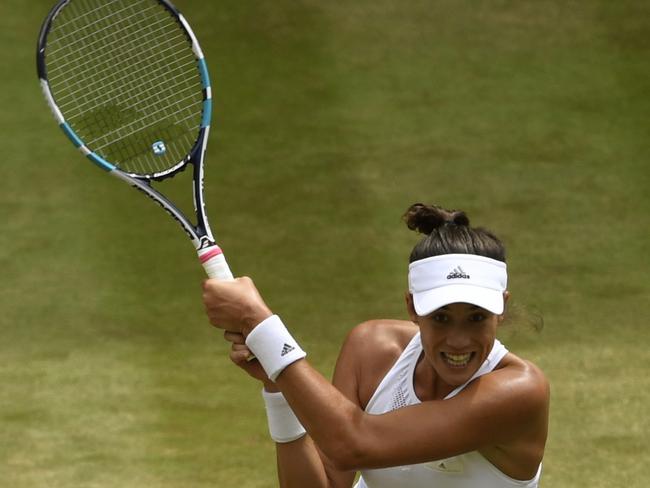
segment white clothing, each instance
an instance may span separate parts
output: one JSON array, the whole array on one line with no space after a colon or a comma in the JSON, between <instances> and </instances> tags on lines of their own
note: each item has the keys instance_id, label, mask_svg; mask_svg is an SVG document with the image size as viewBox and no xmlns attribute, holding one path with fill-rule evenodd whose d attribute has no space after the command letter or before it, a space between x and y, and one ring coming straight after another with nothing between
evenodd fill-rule
<instances>
[{"instance_id":1,"label":"white clothing","mask_svg":"<svg viewBox=\"0 0 650 488\"><path fill-rule=\"evenodd\" d=\"M526 481L512 479L500 471L477 451L473 451L455 457L419 464L380 469L363 470L355 488L508 488L512 487L525 488L537 488L541 474L541 464L534 479ZM415 368L422 351L422 347L419 333L417 333L407 346L391 369L382 380L366 407L366 412L373 414L381 414L410 405L422 403L417 397L413 385ZM487 358L475 374L465 383L446 396L445 400L454 396L464 389L472 380L492 371L509 351L496 339L493 347Z\"/></svg>"}]
</instances>

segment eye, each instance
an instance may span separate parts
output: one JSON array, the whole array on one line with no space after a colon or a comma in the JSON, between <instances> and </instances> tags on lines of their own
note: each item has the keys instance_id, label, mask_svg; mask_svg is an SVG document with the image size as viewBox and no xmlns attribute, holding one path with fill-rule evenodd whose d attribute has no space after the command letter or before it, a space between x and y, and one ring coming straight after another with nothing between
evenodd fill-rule
<instances>
[{"instance_id":1,"label":"eye","mask_svg":"<svg viewBox=\"0 0 650 488\"><path fill-rule=\"evenodd\" d=\"M470 315L469 320L471 322L479 322L484 321L487 317L487 315L481 312L477 312Z\"/></svg>"},{"instance_id":2,"label":"eye","mask_svg":"<svg viewBox=\"0 0 650 488\"><path fill-rule=\"evenodd\" d=\"M431 317L434 322L441 323L445 323L449 321L449 317L447 314L440 312L434 312L431 316Z\"/></svg>"}]
</instances>

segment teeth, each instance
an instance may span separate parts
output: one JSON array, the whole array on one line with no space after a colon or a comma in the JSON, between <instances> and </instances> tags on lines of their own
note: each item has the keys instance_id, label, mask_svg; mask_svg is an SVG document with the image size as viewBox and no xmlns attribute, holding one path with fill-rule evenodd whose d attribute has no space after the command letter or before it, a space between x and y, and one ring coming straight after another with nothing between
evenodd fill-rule
<instances>
[{"instance_id":1,"label":"teeth","mask_svg":"<svg viewBox=\"0 0 650 488\"><path fill-rule=\"evenodd\" d=\"M471 357L471 353L459 354L443 353L443 355L450 364L459 366L464 365L468 363Z\"/></svg>"}]
</instances>

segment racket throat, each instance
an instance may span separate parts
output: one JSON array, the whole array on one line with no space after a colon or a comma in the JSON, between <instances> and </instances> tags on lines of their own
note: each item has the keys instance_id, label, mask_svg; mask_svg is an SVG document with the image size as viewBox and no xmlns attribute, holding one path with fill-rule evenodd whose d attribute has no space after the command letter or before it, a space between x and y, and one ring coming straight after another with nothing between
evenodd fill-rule
<instances>
[{"instance_id":1,"label":"racket throat","mask_svg":"<svg viewBox=\"0 0 650 488\"><path fill-rule=\"evenodd\" d=\"M152 186L150 181L136 178L116 168L110 172L112 175L124 181L144 194L156 203L168 213L172 218L178 222L181 227L192 241L197 250L210 245L210 239L204 236L199 234L199 228L191 223L174 205L174 204Z\"/></svg>"}]
</instances>

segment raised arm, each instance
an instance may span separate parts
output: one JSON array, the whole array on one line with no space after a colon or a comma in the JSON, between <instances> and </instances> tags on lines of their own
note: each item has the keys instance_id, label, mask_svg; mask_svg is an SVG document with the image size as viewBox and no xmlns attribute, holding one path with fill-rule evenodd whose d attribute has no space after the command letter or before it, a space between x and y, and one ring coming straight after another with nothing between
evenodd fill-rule
<instances>
[{"instance_id":1,"label":"raised arm","mask_svg":"<svg viewBox=\"0 0 650 488\"><path fill-rule=\"evenodd\" d=\"M355 472L338 470L333 464L318 448L309 434L287 442L276 442L277 468L280 488L294 488L307 486L317 488L351 488L354 478ZM274 397L266 393L280 392L276 385L268 379L258 361L248 361L250 352L246 345L242 334L225 331L224 337L232 344L230 355L231 360L250 375L263 383L266 397ZM350 399L356 397L356 374L349 369L353 367L349 357L345 358L345 347L337 363L333 384ZM276 400L282 404L282 397Z\"/></svg>"},{"instance_id":2,"label":"raised arm","mask_svg":"<svg viewBox=\"0 0 650 488\"><path fill-rule=\"evenodd\" d=\"M286 368L276 382L305 427L317 444L340 470L389 467L441 459L493 446L510 445L524 439L536 439L544 428L546 389L542 383L534 380L535 371L521 373L498 371L477 380L460 395L449 400L428 401L381 415L369 415L337 391L303 359Z\"/></svg>"},{"instance_id":3,"label":"raised arm","mask_svg":"<svg viewBox=\"0 0 650 488\"><path fill-rule=\"evenodd\" d=\"M331 459L320 450L309 433L294 442L286 443L276 443L276 448L280 486L284 488L300 488L308 486L318 488L350 488L354 482L355 470L340 469ZM353 370L354 362L344 347L337 362L332 386L344 397L356 404L357 376Z\"/></svg>"},{"instance_id":4,"label":"raised arm","mask_svg":"<svg viewBox=\"0 0 650 488\"><path fill-rule=\"evenodd\" d=\"M495 371L474 381L462 394L446 401L429 401L381 415L371 415L364 412L352 394L344 394L310 366L304 358L277 369L277 364L273 365L274 384L280 389L313 440L339 472L368 468L388 467L440 459L488 447L522 445L527 449L540 449L540 460L545 438L548 395L547 385L535 368L521 364ZM239 279L233 282L215 282L209 279L204 286L204 301L210 321L216 326L237 331L246 337L271 314L249 279ZM282 340L293 341L284 334ZM271 337L267 342L271 343L278 338Z\"/></svg>"}]
</instances>

